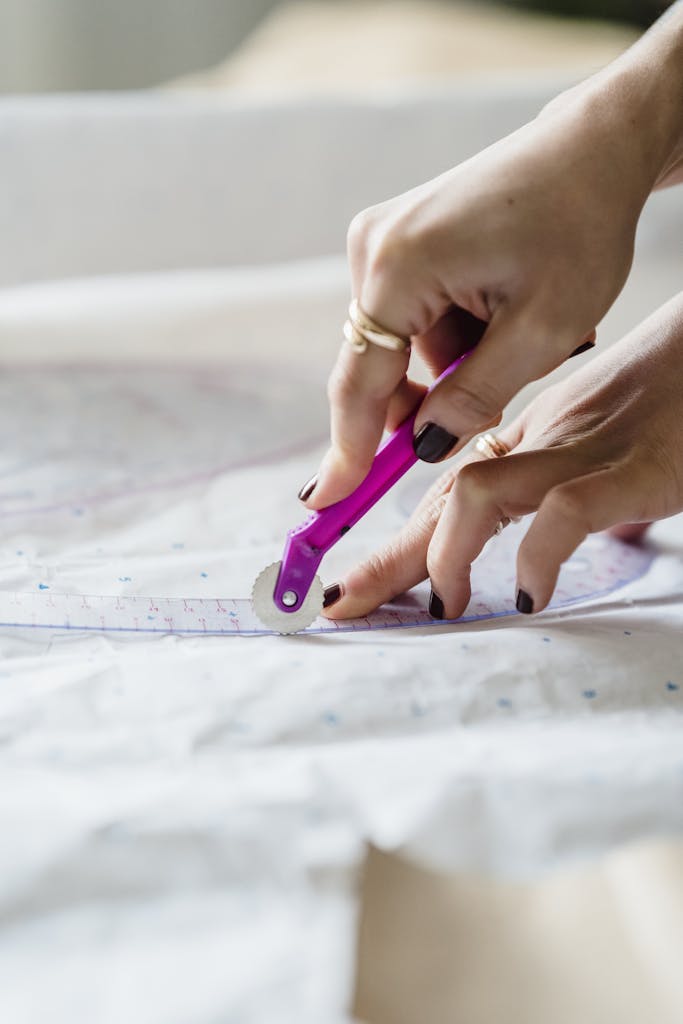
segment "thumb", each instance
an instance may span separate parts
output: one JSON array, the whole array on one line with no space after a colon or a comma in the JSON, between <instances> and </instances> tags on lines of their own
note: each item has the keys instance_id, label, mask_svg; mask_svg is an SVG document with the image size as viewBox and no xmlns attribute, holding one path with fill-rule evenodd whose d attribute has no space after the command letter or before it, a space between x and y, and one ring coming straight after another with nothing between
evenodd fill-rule
<instances>
[{"instance_id":1,"label":"thumb","mask_svg":"<svg viewBox=\"0 0 683 1024\"><path fill-rule=\"evenodd\" d=\"M528 310L517 314L506 308L494 316L478 346L456 370L433 388L422 404L416 418L414 440L415 453L424 461L437 462L453 450L460 447L475 434L499 422L504 408L510 400L526 384L547 374L564 360L578 344L555 332L548 340L544 339L538 326L531 327Z\"/></svg>"}]
</instances>

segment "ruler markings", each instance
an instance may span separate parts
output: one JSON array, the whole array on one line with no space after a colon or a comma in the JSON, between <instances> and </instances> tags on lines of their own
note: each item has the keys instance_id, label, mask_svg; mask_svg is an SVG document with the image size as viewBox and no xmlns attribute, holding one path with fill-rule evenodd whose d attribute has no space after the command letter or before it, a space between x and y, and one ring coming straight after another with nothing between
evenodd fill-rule
<instances>
[{"instance_id":1,"label":"ruler markings","mask_svg":"<svg viewBox=\"0 0 683 1024\"><path fill-rule=\"evenodd\" d=\"M143 595L60 593L42 589L34 592L0 591L0 628L155 635L208 635L241 636L271 634L256 617L250 600L218 597L159 597ZM550 608L558 609L604 596L642 577L652 565L654 549L625 545L608 538L589 541L579 552L577 561L564 567ZM305 632L310 633L366 631L444 625L444 620L433 620L426 609L426 598L424 594L425 607L417 607L414 596L399 600L361 619L336 621L319 618ZM466 623L516 614L513 591L507 586L501 587L501 560L505 552L499 550L498 554L477 564L477 586L465 615L455 621Z\"/></svg>"}]
</instances>

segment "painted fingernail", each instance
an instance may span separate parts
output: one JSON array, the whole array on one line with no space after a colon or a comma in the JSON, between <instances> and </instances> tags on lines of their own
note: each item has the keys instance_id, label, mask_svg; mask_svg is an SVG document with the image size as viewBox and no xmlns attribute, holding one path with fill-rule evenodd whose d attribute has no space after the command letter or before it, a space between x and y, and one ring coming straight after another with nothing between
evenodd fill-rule
<instances>
[{"instance_id":1,"label":"painted fingernail","mask_svg":"<svg viewBox=\"0 0 683 1024\"><path fill-rule=\"evenodd\" d=\"M579 355L596 347L596 341L586 341L578 347L570 354L569 358Z\"/></svg>"},{"instance_id":2,"label":"painted fingernail","mask_svg":"<svg viewBox=\"0 0 683 1024\"><path fill-rule=\"evenodd\" d=\"M318 482L318 475L317 473L309 479L302 487L298 493L298 499L304 502L310 497Z\"/></svg>"},{"instance_id":3,"label":"painted fingernail","mask_svg":"<svg viewBox=\"0 0 683 1024\"><path fill-rule=\"evenodd\" d=\"M516 601L516 607L519 612L523 614L529 614L533 612L533 601L531 597L527 592L520 588L517 592Z\"/></svg>"},{"instance_id":4,"label":"painted fingernail","mask_svg":"<svg viewBox=\"0 0 683 1024\"><path fill-rule=\"evenodd\" d=\"M413 448L418 458L429 463L439 462L458 442L458 438L436 424L432 423L426 423L418 431L413 440Z\"/></svg>"},{"instance_id":5,"label":"painted fingernail","mask_svg":"<svg viewBox=\"0 0 683 1024\"><path fill-rule=\"evenodd\" d=\"M325 588L323 594L323 608L328 608L339 600L342 595L342 587L338 582Z\"/></svg>"},{"instance_id":6,"label":"painted fingernail","mask_svg":"<svg viewBox=\"0 0 683 1024\"><path fill-rule=\"evenodd\" d=\"M439 596L431 589L428 610L433 619L444 619L445 616L443 603Z\"/></svg>"}]
</instances>

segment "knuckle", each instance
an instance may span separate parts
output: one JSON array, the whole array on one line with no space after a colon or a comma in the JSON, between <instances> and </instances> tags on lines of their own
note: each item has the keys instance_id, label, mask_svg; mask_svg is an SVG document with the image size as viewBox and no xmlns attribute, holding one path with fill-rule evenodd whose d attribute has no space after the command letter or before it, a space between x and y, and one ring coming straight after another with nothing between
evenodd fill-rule
<instances>
[{"instance_id":1,"label":"knuckle","mask_svg":"<svg viewBox=\"0 0 683 1024\"><path fill-rule=\"evenodd\" d=\"M426 562L428 575L431 581L433 582L439 579L442 568L442 564L444 560L440 546L437 542L433 541L428 550Z\"/></svg>"},{"instance_id":2,"label":"knuckle","mask_svg":"<svg viewBox=\"0 0 683 1024\"><path fill-rule=\"evenodd\" d=\"M364 262L367 251L378 220L377 207L369 207L355 214L350 223L347 232L347 250L349 258L352 262Z\"/></svg>"},{"instance_id":3,"label":"knuckle","mask_svg":"<svg viewBox=\"0 0 683 1024\"><path fill-rule=\"evenodd\" d=\"M327 398L329 403L336 406L342 406L347 404L355 392L355 384L350 374L342 368L338 366L332 372L327 381Z\"/></svg>"},{"instance_id":4,"label":"knuckle","mask_svg":"<svg viewBox=\"0 0 683 1024\"><path fill-rule=\"evenodd\" d=\"M433 486L433 491L436 496L441 497L451 490L459 471L462 469L462 465L458 466L448 466L439 476Z\"/></svg>"},{"instance_id":5,"label":"knuckle","mask_svg":"<svg viewBox=\"0 0 683 1024\"><path fill-rule=\"evenodd\" d=\"M416 275L424 272L425 256L430 250L431 231L420 214L420 203L406 201L404 196L364 209L352 219L347 234L347 252L350 263L361 283L359 298L367 312L373 315L373 308L395 302L398 291L410 284L414 287Z\"/></svg>"},{"instance_id":6,"label":"knuckle","mask_svg":"<svg viewBox=\"0 0 683 1024\"><path fill-rule=\"evenodd\" d=\"M447 580L449 588L469 579L469 566L459 566L451 560L447 546L435 537L430 546L427 553L427 570L431 581Z\"/></svg>"},{"instance_id":7,"label":"knuckle","mask_svg":"<svg viewBox=\"0 0 683 1024\"><path fill-rule=\"evenodd\" d=\"M454 467L449 467L446 471L441 474L431 485L426 492L424 498L419 507L427 511L438 505L439 515L443 509L445 502L454 482L456 471Z\"/></svg>"},{"instance_id":8,"label":"knuckle","mask_svg":"<svg viewBox=\"0 0 683 1024\"><path fill-rule=\"evenodd\" d=\"M654 474L657 478L658 489L668 496L680 493L683 488L683 466L680 459L680 450L675 446L671 446L670 439L667 435L663 438L651 438L648 442L648 469L654 469ZM635 480L643 480L643 467L637 463L641 460L636 459L629 475Z\"/></svg>"},{"instance_id":9,"label":"knuckle","mask_svg":"<svg viewBox=\"0 0 683 1024\"><path fill-rule=\"evenodd\" d=\"M561 485L552 489L547 495L543 504L551 522L555 519L560 519L574 523L580 529L586 533L591 532L591 525L590 514L584 497L576 492L571 486Z\"/></svg>"},{"instance_id":10,"label":"knuckle","mask_svg":"<svg viewBox=\"0 0 683 1024\"><path fill-rule=\"evenodd\" d=\"M361 568L366 586L374 592L383 590L391 573L392 562L395 561L395 554L390 550L386 550L380 553L375 553L369 556L362 564Z\"/></svg>"},{"instance_id":11,"label":"knuckle","mask_svg":"<svg viewBox=\"0 0 683 1024\"><path fill-rule=\"evenodd\" d=\"M498 468L498 463L491 461L476 461L464 464L456 474L455 484L461 495L464 494L469 500L484 500L489 497L492 489L492 475Z\"/></svg>"},{"instance_id":12,"label":"knuckle","mask_svg":"<svg viewBox=\"0 0 683 1024\"><path fill-rule=\"evenodd\" d=\"M453 413L460 416L464 415L474 424L488 427L498 421L501 415L503 403L497 389L492 385L486 382L477 383L476 389L463 384L456 384L447 391L445 398Z\"/></svg>"},{"instance_id":13,"label":"knuckle","mask_svg":"<svg viewBox=\"0 0 683 1024\"><path fill-rule=\"evenodd\" d=\"M404 277L412 264L416 240L411 234L406 232L401 222L390 221L384 223L379 230L374 232L366 251L366 272L374 281L376 285L386 282L394 284Z\"/></svg>"},{"instance_id":14,"label":"knuckle","mask_svg":"<svg viewBox=\"0 0 683 1024\"><path fill-rule=\"evenodd\" d=\"M440 518L448 498L448 493L443 493L427 504L414 519L414 527L417 535L432 535Z\"/></svg>"}]
</instances>

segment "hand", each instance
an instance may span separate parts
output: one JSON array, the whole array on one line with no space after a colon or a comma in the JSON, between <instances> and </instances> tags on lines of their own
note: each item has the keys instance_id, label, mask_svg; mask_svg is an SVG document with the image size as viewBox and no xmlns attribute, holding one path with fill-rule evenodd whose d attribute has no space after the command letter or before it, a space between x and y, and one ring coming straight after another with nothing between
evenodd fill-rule
<instances>
[{"instance_id":1,"label":"hand","mask_svg":"<svg viewBox=\"0 0 683 1024\"><path fill-rule=\"evenodd\" d=\"M683 511L683 292L621 341L561 382L543 391L511 425L498 433L512 454L494 459L472 457L444 473L426 495L402 532L374 557L351 572L341 584L342 598L324 612L334 619L361 616L430 575L433 593L430 609L436 618L456 618L464 612L470 597L470 567L502 518L537 513L520 547L517 567L519 611L541 611L551 599L561 565L590 533L625 524L639 524L619 527L622 536L642 531L644 524Z\"/></svg>"},{"instance_id":2,"label":"hand","mask_svg":"<svg viewBox=\"0 0 683 1024\"><path fill-rule=\"evenodd\" d=\"M674 164L680 133L680 89L683 18L670 16L668 29L653 32L610 70L553 102L534 122L435 180L362 213L352 223L348 240L353 292L364 311L392 332L413 337L415 349L436 376L474 341L480 341L473 355L423 402L416 421L416 451L430 463L458 450L475 434L499 422L502 410L523 385L548 373L594 335L592 331L619 293L629 272L637 221L648 194ZM363 356L344 345L329 382L332 445L316 478L303 487L300 495L310 508L321 508L348 495L366 475L384 428L393 429L421 400L426 390L407 379L408 357L371 346Z\"/></svg>"}]
</instances>

